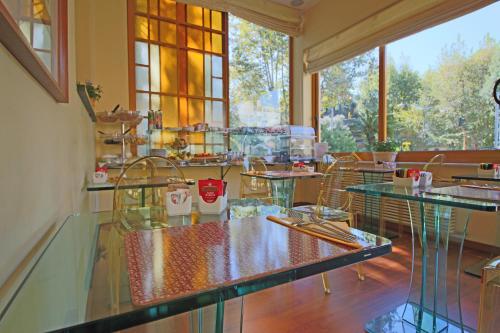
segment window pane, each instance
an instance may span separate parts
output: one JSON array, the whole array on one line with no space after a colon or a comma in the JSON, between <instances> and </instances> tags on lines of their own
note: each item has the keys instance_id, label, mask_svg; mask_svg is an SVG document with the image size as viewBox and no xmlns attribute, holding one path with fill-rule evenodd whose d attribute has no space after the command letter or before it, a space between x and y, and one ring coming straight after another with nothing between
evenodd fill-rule
<instances>
[{"instance_id":1,"label":"window pane","mask_svg":"<svg viewBox=\"0 0 500 333\"><path fill-rule=\"evenodd\" d=\"M193 125L194 124L200 123L204 123L204 102L203 100L195 99L190 99L188 100L189 120L189 124Z\"/></svg>"},{"instance_id":2,"label":"window pane","mask_svg":"<svg viewBox=\"0 0 500 333\"><path fill-rule=\"evenodd\" d=\"M140 16L136 16L135 32L135 36L138 38L144 39L148 39L148 21L146 17Z\"/></svg>"},{"instance_id":3,"label":"window pane","mask_svg":"<svg viewBox=\"0 0 500 333\"><path fill-rule=\"evenodd\" d=\"M206 54L205 57L205 96L207 97L211 97L211 88L212 90L211 81L211 75L212 71L211 64L211 59L212 57L210 55Z\"/></svg>"},{"instance_id":4,"label":"window pane","mask_svg":"<svg viewBox=\"0 0 500 333\"><path fill-rule=\"evenodd\" d=\"M222 29L222 13L217 11L212 11L212 29L221 31Z\"/></svg>"},{"instance_id":5,"label":"window pane","mask_svg":"<svg viewBox=\"0 0 500 333\"><path fill-rule=\"evenodd\" d=\"M206 101L205 102L205 121L209 126L213 126L212 115L212 102L208 100Z\"/></svg>"},{"instance_id":6,"label":"window pane","mask_svg":"<svg viewBox=\"0 0 500 333\"><path fill-rule=\"evenodd\" d=\"M49 25L34 23L33 26L33 47L37 49L50 50L51 48L51 28Z\"/></svg>"},{"instance_id":7,"label":"window pane","mask_svg":"<svg viewBox=\"0 0 500 333\"><path fill-rule=\"evenodd\" d=\"M152 94L151 97L151 109L156 111L161 109L160 102L160 95L156 94Z\"/></svg>"},{"instance_id":8,"label":"window pane","mask_svg":"<svg viewBox=\"0 0 500 333\"><path fill-rule=\"evenodd\" d=\"M165 47L160 47L161 75L161 91L164 93L168 93L177 94L177 50L173 48Z\"/></svg>"},{"instance_id":9,"label":"window pane","mask_svg":"<svg viewBox=\"0 0 500 333\"><path fill-rule=\"evenodd\" d=\"M148 111L150 110L149 103L149 94L143 93L137 93L136 96L136 109L142 111Z\"/></svg>"},{"instance_id":10,"label":"window pane","mask_svg":"<svg viewBox=\"0 0 500 333\"><path fill-rule=\"evenodd\" d=\"M148 67L146 67L136 66L136 89L138 90L149 91L149 72Z\"/></svg>"},{"instance_id":11,"label":"window pane","mask_svg":"<svg viewBox=\"0 0 500 333\"><path fill-rule=\"evenodd\" d=\"M222 71L223 73L222 66L222 57L217 56L213 56L212 59L212 68L213 74L211 74L215 77L222 78Z\"/></svg>"},{"instance_id":12,"label":"window pane","mask_svg":"<svg viewBox=\"0 0 500 333\"><path fill-rule=\"evenodd\" d=\"M188 124L188 114L187 99L182 97L180 97L178 103L179 101L179 126L187 126Z\"/></svg>"},{"instance_id":13,"label":"window pane","mask_svg":"<svg viewBox=\"0 0 500 333\"><path fill-rule=\"evenodd\" d=\"M35 51L36 53L40 58L46 67L51 71L52 69L52 60L51 53L49 52Z\"/></svg>"},{"instance_id":14,"label":"window pane","mask_svg":"<svg viewBox=\"0 0 500 333\"><path fill-rule=\"evenodd\" d=\"M204 8L203 18L204 20L204 25L206 28L210 28L211 17L210 10L208 8Z\"/></svg>"},{"instance_id":15,"label":"window pane","mask_svg":"<svg viewBox=\"0 0 500 333\"><path fill-rule=\"evenodd\" d=\"M151 91L155 92L159 92L160 90L160 61L159 46L157 45L151 44L150 47L151 56L150 61L151 84Z\"/></svg>"},{"instance_id":16,"label":"window pane","mask_svg":"<svg viewBox=\"0 0 500 333\"><path fill-rule=\"evenodd\" d=\"M202 49L203 49L203 33L200 29L187 28L187 45L189 48Z\"/></svg>"},{"instance_id":17,"label":"window pane","mask_svg":"<svg viewBox=\"0 0 500 333\"><path fill-rule=\"evenodd\" d=\"M213 97L216 98L223 98L223 80L221 79L216 79L214 78L212 83L213 85Z\"/></svg>"},{"instance_id":18,"label":"window pane","mask_svg":"<svg viewBox=\"0 0 500 333\"><path fill-rule=\"evenodd\" d=\"M162 121L164 127L179 127L178 120L179 122L177 103L177 97L161 96L161 109L163 113Z\"/></svg>"},{"instance_id":19,"label":"window pane","mask_svg":"<svg viewBox=\"0 0 500 333\"><path fill-rule=\"evenodd\" d=\"M175 1L169 0L160 0L160 16L167 18L174 19L175 21L176 17L176 5Z\"/></svg>"},{"instance_id":20,"label":"window pane","mask_svg":"<svg viewBox=\"0 0 500 333\"><path fill-rule=\"evenodd\" d=\"M320 72L320 142L328 143L329 151L370 151L377 141L378 119L378 48L364 54L330 67Z\"/></svg>"},{"instance_id":21,"label":"window pane","mask_svg":"<svg viewBox=\"0 0 500 333\"><path fill-rule=\"evenodd\" d=\"M187 13L186 11L187 17L187 22L194 25L202 26L203 24L202 12L202 8L197 6L187 5Z\"/></svg>"},{"instance_id":22,"label":"window pane","mask_svg":"<svg viewBox=\"0 0 500 333\"><path fill-rule=\"evenodd\" d=\"M272 126L289 124L289 40L287 35L267 29L229 14L229 31L230 35L229 52L229 73L230 81L229 92L230 102L230 127L247 126ZM213 75L221 75L222 63L221 58L213 57ZM247 43L250 39L253 43Z\"/></svg>"},{"instance_id":23,"label":"window pane","mask_svg":"<svg viewBox=\"0 0 500 333\"><path fill-rule=\"evenodd\" d=\"M177 33L176 30L176 26L175 24L161 21L160 24L160 35L161 41L167 43L175 45L177 36L176 38Z\"/></svg>"},{"instance_id":24,"label":"window pane","mask_svg":"<svg viewBox=\"0 0 500 333\"><path fill-rule=\"evenodd\" d=\"M212 114L212 122L213 126L224 127L225 127L224 114L224 107L223 102L218 101L214 101L213 103Z\"/></svg>"},{"instance_id":25,"label":"window pane","mask_svg":"<svg viewBox=\"0 0 500 333\"><path fill-rule=\"evenodd\" d=\"M21 21L23 20L19 21L19 26L23 34L28 42L32 41L31 40L31 22L27 21Z\"/></svg>"},{"instance_id":26,"label":"window pane","mask_svg":"<svg viewBox=\"0 0 500 333\"><path fill-rule=\"evenodd\" d=\"M150 19L150 34L149 38L153 41L157 41L158 39L158 21L154 19Z\"/></svg>"},{"instance_id":27,"label":"window pane","mask_svg":"<svg viewBox=\"0 0 500 333\"><path fill-rule=\"evenodd\" d=\"M388 64L387 68L388 84L388 135L399 144L403 150L470 150L500 148L500 133L494 129L500 127L500 113L491 95L494 83L500 76L500 31L498 27L498 17L500 17L500 3L496 3L480 10L392 43L387 46Z\"/></svg>"},{"instance_id":28,"label":"window pane","mask_svg":"<svg viewBox=\"0 0 500 333\"><path fill-rule=\"evenodd\" d=\"M205 51L212 51L211 40L211 36L210 32L204 32L204 39L205 47Z\"/></svg>"},{"instance_id":29,"label":"window pane","mask_svg":"<svg viewBox=\"0 0 500 333\"><path fill-rule=\"evenodd\" d=\"M150 12L151 15L153 15L157 16L158 14L158 0L149 0Z\"/></svg>"},{"instance_id":30,"label":"window pane","mask_svg":"<svg viewBox=\"0 0 500 333\"><path fill-rule=\"evenodd\" d=\"M136 11L144 13L147 13L147 0L136 0Z\"/></svg>"},{"instance_id":31,"label":"window pane","mask_svg":"<svg viewBox=\"0 0 500 333\"><path fill-rule=\"evenodd\" d=\"M143 42L140 42L136 41L135 44L135 61L137 64L148 65L149 63L148 48L148 44Z\"/></svg>"},{"instance_id":32,"label":"window pane","mask_svg":"<svg viewBox=\"0 0 500 333\"><path fill-rule=\"evenodd\" d=\"M212 50L214 53L218 53L221 54L223 50L222 39L222 34L212 33Z\"/></svg>"},{"instance_id":33,"label":"window pane","mask_svg":"<svg viewBox=\"0 0 500 333\"><path fill-rule=\"evenodd\" d=\"M203 54L198 52L192 51L188 51L188 94L192 96L203 96L204 92L203 77L203 66L204 60Z\"/></svg>"}]
</instances>

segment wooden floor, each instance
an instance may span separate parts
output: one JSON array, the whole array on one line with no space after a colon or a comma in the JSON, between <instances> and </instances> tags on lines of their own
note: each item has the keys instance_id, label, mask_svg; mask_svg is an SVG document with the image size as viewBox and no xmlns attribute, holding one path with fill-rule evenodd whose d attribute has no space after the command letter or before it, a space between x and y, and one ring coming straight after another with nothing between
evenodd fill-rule
<instances>
[{"instance_id":1,"label":"wooden floor","mask_svg":"<svg viewBox=\"0 0 500 333\"><path fill-rule=\"evenodd\" d=\"M244 297L244 309L243 332L270 332L277 333L308 332L349 333L364 332L364 323L371 319L388 311L405 302L408 292L411 251L411 240L408 236L393 240L393 254L373 259L363 264L366 275L365 281L358 281L354 267L338 269L328 273L332 291L330 295L324 295L319 275L252 294ZM480 280L462 273L462 311L465 324L476 328ZM448 282L450 316L458 320L458 315L455 289L456 283L456 246L450 244L450 256L448 268ZM226 306L225 319L225 332L237 332L239 328L239 299L230 301ZM153 324L145 325L128 330L126 332L179 332L186 324L180 326L164 320ZM465 249L463 263L464 266L477 262L484 254L476 251ZM183 315L176 319L185 323L189 321L188 315Z\"/></svg>"}]
</instances>

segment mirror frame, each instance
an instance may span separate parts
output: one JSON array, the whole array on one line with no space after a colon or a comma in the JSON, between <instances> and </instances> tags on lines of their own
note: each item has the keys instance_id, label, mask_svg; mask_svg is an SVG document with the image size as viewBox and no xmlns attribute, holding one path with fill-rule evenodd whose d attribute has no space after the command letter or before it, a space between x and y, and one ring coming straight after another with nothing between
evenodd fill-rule
<instances>
[{"instance_id":1,"label":"mirror frame","mask_svg":"<svg viewBox=\"0 0 500 333\"><path fill-rule=\"evenodd\" d=\"M6 48L33 77L54 99L57 103L68 103L68 13L67 0L58 0L57 19L57 43L54 49L55 51L57 71L57 77L53 76L26 40L23 35L17 23L2 0L0 0L0 41Z\"/></svg>"}]
</instances>

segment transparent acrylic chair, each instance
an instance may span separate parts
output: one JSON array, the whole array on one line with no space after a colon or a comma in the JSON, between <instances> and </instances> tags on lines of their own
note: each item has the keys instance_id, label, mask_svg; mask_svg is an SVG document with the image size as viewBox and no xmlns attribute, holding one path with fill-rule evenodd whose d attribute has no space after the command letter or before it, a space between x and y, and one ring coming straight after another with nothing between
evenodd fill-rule
<instances>
[{"instance_id":1,"label":"transparent acrylic chair","mask_svg":"<svg viewBox=\"0 0 500 333\"><path fill-rule=\"evenodd\" d=\"M448 178L442 177L443 169L443 165L445 161L446 157L444 154L438 154L434 156L424 165L424 166L422 170L425 171L431 172L433 175L433 181L442 182L451 182L452 180Z\"/></svg>"},{"instance_id":2,"label":"transparent acrylic chair","mask_svg":"<svg viewBox=\"0 0 500 333\"><path fill-rule=\"evenodd\" d=\"M255 177L247 176L242 175L240 179L240 198L258 199L267 202L272 202L272 198L271 185L268 180ZM250 171L264 172L268 170L265 163L262 159L256 158L250 160Z\"/></svg>"},{"instance_id":3,"label":"transparent acrylic chair","mask_svg":"<svg viewBox=\"0 0 500 333\"><path fill-rule=\"evenodd\" d=\"M500 318L498 315L500 312L500 256L488 262L488 264L483 268L481 282L480 302L478 320L478 333L489 333L500 332Z\"/></svg>"},{"instance_id":4,"label":"transparent acrylic chair","mask_svg":"<svg viewBox=\"0 0 500 333\"><path fill-rule=\"evenodd\" d=\"M356 226L355 216L352 212L351 208L352 200L352 194L344 190L350 184L346 184L345 177L346 172L351 172L357 167L358 159L352 155L346 156L338 157L333 163L329 164L323 172L323 176L321 180L320 189L316 205L299 206L292 209L295 211L331 221L340 222L345 222L352 226ZM329 294L330 290L327 273L321 273L322 280L325 293ZM362 266L357 265L357 272L359 280L364 280L364 275L362 271Z\"/></svg>"},{"instance_id":5,"label":"transparent acrylic chair","mask_svg":"<svg viewBox=\"0 0 500 333\"><path fill-rule=\"evenodd\" d=\"M158 156L146 156L135 160L122 169L122 171L116 183L113 196L113 222L119 222L126 230L147 229L151 229L165 227L167 218L164 199L165 185L161 186L155 186L155 184L185 184L186 180L182 171L171 161L166 158ZM158 169L161 168L161 176Z\"/></svg>"}]
</instances>

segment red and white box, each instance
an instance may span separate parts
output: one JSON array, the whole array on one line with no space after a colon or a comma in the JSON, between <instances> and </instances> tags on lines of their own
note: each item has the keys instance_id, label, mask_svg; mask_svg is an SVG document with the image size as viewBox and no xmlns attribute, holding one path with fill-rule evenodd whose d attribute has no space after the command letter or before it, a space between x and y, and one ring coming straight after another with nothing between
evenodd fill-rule
<instances>
[{"instance_id":1,"label":"red and white box","mask_svg":"<svg viewBox=\"0 0 500 333\"><path fill-rule=\"evenodd\" d=\"M198 181L199 199L198 204L200 213L205 214L219 214L227 208L227 183L222 180L210 179L207 179Z\"/></svg>"}]
</instances>

